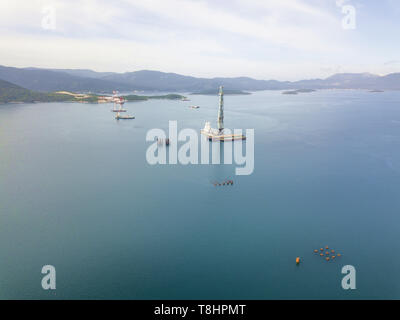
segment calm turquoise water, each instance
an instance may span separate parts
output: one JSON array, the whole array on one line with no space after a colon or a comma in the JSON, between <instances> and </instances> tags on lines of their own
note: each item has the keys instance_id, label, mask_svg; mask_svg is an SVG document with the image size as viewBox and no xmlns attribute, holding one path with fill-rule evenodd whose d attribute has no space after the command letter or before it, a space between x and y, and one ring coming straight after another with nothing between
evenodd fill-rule
<instances>
[{"instance_id":1,"label":"calm turquoise water","mask_svg":"<svg viewBox=\"0 0 400 320\"><path fill-rule=\"evenodd\" d=\"M294 96L273 92L259 92L249 96L225 96L227 128L255 128L255 170L251 176L234 176L234 166L214 165L185 165L149 166L145 158L145 151L150 144L145 142L146 132L152 128L168 128L168 120L178 120L178 127L200 129L206 120L216 119L217 96L191 96L192 102L172 101L152 101L126 104L128 110L136 116L136 120L115 122L110 105L56 103L0 106L0 298L65 299L103 298L136 299L319 299L400 298L400 187L400 92L371 93L356 91L322 91ZM41 267L47 264L55 265L57 272L57 290L49 292L41 288ZM357 269L357 290L346 291L341 288L341 267L352 264ZM313 250L326 244L343 254L341 258L329 263L314 254ZM235 186L215 188L210 182L229 177L235 180ZM195 111L186 107L196 103L202 107ZM303 263L297 267L294 260L299 255Z\"/></svg>"}]
</instances>

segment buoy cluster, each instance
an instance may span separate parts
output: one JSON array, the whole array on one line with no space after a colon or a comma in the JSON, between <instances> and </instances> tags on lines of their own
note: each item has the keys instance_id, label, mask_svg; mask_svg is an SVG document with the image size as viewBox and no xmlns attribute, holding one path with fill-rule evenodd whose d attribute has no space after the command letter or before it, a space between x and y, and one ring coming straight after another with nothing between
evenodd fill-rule
<instances>
[{"instance_id":1,"label":"buoy cluster","mask_svg":"<svg viewBox=\"0 0 400 320\"><path fill-rule=\"evenodd\" d=\"M233 180L225 180L227 181L219 182L213 182L213 184L215 187L218 186L223 186L232 185L234 184Z\"/></svg>"},{"instance_id":2,"label":"buoy cluster","mask_svg":"<svg viewBox=\"0 0 400 320\"><path fill-rule=\"evenodd\" d=\"M318 251L318 249L313 250L315 254L319 254L320 257L325 258L326 261L331 261L339 257L341 257L341 255L340 253L336 253L335 250L331 249L329 249L329 246L324 246L326 247L321 247Z\"/></svg>"}]
</instances>

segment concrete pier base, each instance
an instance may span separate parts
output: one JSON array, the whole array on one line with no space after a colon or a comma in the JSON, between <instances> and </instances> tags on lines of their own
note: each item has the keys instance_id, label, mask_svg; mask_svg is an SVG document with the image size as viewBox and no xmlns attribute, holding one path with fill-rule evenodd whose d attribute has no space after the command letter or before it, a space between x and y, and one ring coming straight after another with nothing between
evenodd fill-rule
<instances>
[{"instance_id":1,"label":"concrete pier base","mask_svg":"<svg viewBox=\"0 0 400 320\"><path fill-rule=\"evenodd\" d=\"M245 135L239 134L217 134L211 133L207 131L203 130L201 130L201 134L205 135L208 139L210 141L220 141L224 142L225 141L244 140L246 139Z\"/></svg>"}]
</instances>

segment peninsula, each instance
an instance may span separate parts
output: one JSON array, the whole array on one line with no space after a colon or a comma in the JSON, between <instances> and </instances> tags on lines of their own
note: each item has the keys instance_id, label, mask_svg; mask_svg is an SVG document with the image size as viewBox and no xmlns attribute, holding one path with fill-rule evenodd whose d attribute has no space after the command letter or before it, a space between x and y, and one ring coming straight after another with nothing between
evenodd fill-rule
<instances>
[{"instance_id":1,"label":"peninsula","mask_svg":"<svg viewBox=\"0 0 400 320\"><path fill-rule=\"evenodd\" d=\"M23 103L46 102L69 102L92 103L105 103L112 102L112 96L108 95L100 95L88 93L77 93L66 91L58 91L49 93L33 91L0 79L0 104L9 103ZM136 95L129 95L123 96L126 101L145 101L153 99L182 100L187 97L177 94L167 94L165 95L156 95L152 96Z\"/></svg>"}]
</instances>

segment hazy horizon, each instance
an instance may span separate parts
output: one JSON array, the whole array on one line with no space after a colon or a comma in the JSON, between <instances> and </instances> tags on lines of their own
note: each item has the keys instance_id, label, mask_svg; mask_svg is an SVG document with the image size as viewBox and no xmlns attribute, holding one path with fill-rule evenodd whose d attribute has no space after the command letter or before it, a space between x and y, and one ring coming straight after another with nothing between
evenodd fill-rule
<instances>
[{"instance_id":1,"label":"hazy horizon","mask_svg":"<svg viewBox=\"0 0 400 320\"><path fill-rule=\"evenodd\" d=\"M122 0L111 3L103 0L86 0L78 3L64 0L51 0L17 1L5 0L0 3L0 34L3 40L0 44L0 64L15 67L30 67L64 69L88 69L100 72L130 72L140 70L154 70L206 78L243 76L258 79L271 79L293 81L305 79L325 78L337 73L370 73L379 75L400 72L400 46L393 38L390 31L399 29L400 4L392 0L377 1L367 0L330 0L322 2L315 0L267 0L232 1L152 0Z\"/></svg>"}]
</instances>

